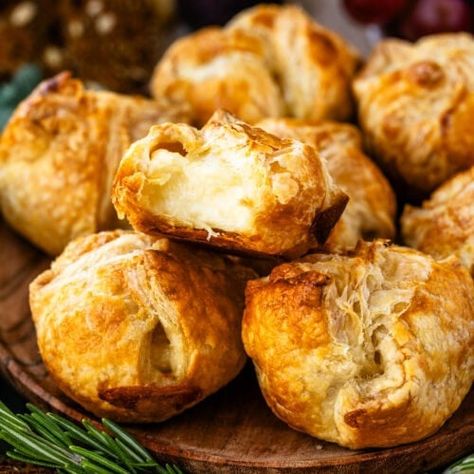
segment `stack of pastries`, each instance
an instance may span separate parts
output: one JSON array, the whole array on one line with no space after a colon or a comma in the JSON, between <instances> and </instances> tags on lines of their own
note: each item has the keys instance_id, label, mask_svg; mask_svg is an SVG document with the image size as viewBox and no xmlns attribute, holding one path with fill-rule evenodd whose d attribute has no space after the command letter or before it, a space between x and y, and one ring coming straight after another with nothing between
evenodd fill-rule
<instances>
[{"instance_id":1,"label":"stack of pastries","mask_svg":"<svg viewBox=\"0 0 474 474\"><path fill-rule=\"evenodd\" d=\"M157 422L172 417L224 386L240 372L248 355L252 359L262 392L271 410L293 428L348 448L385 447L416 441L437 431L459 406L474 381L474 191L472 127L474 114L470 73L474 63L474 39L468 35L444 35L424 39L414 45L394 40L382 41L358 74L359 55L340 37L317 24L296 6L259 6L241 13L225 27L205 29L175 42L157 66L150 86L155 100L85 90L80 81L63 74L43 83L16 111L0 140L0 202L5 221L56 259L30 286L30 303L42 359L60 388L92 413L126 422ZM397 238L397 199L388 177L398 190L427 199L406 206L401 218L401 239L412 248L390 243ZM349 119L356 105L362 132L353 124L334 121Z\"/></svg>"}]
</instances>

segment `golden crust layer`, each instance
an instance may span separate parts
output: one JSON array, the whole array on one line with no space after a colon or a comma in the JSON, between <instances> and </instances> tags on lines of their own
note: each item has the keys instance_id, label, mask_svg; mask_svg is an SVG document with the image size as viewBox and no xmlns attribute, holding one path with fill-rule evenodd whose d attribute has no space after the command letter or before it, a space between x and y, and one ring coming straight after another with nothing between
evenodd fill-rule
<instances>
[{"instance_id":1,"label":"golden crust layer","mask_svg":"<svg viewBox=\"0 0 474 474\"><path fill-rule=\"evenodd\" d=\"M59 386L65 393L96 415L127 422L152 422L164 420L195 404L224 385L237 375L245 361L240 335L240 328L245 280L255 276L253 272L227 259L161 239L157 240L145 235L127 231L110 231L83 237L73 241L47 271L38 276L30 286L30 303L38 338L38 345L45 364Z\"/></svg>"},{"instance_id":2,"label":"golden crust layer","mask_svg":"<svg viewBox=\"0 0 474 474\"><path fill-rule=\"evenodd\" d=\"M337 251L354 248L359 240L371 240L375 238L393 238L395 234L395 225L396 199L390 185L380 170L363 152L361 136L356 128L348 124L326 121L309 121L284 118L280 119L265 119L255 125L279 137L299 140L315 148L321 157L327 161L328 169L335 182L349 196L349 201L341 217L331 232L325 246L328 250Z\"/></svg>"},{"instance_id":3,"label":"golden crust layer","mask_svg":"<svg viewBox=\"0 0 474 474\"><path fill-rule=\"evenodd\" d=\"M363 70L354 82L354 91L359 104L359 117L369 145L389 172L396 178L419 192L429 192L458 171L474 166L474 65L472 58L474 51L474 41L472 35L465 33L437 35L426 37L413 44L404 41L391 39L383 41L376 47Z\"/></svg>"},{"instance_id":4,"label":"golden crust layer","mask_svg":"<svg viewBox=\"0 0 474 474\"><path fill-rule=\"evenodd\" d=\"M120 215L125 215L135 229L146 233L167 235L244 253L289 256L304 254L309 248L324 242L345 207L348 198L333 182L323 162L312 147L296 141L280 139L261 130L247 125L229 114L218 111L201 131L184 124L165 124L152 127L147 137L133 144L122 158L114 183L113 202Z\"/></svg>"},{"instance_id":5,"label":"golden crust layer","mask_svg":"<svg viewBox=\"0 0 474 474\"><path fill-rule=\"evenodd\" d=\"M253 360L264 396L275 414L294 428L350 448L387 447L418 440L435 432L458 407L470 388L474 375L474 286L469 274L456 259L452 258L437 262L418 251L388 245L381 240L370 243L361 243L353 254L343 255L314 254L295 262L282 265L274 269L269 277L248 282L246 294L246 307L243 323L243 338L246 351Z\"/></svg>"},{"instance_id":6,"label":"golden crust layer","mask_svg":"<svg viewBox=\"0 0 474 474\"><path fill-rule=\"evenodd\" d=\"M352 100L350 90L350 82L358 62L357 54L342 38L316 23L300 9L294 6L261 5L245 11L237 16L224 28L206 28L177 41L170 47L156 67L150 86L154 97L166 97L177 103L190 103L196 124L203 125L217 109L222 108L228 110L246 122L253 123L267 117L291 116L310 119L328 118L341 119L347 118L352 113Z\"/></svg>"},{"instance_id":7,"label":"golden crust layer","mask_svg":"<svg viewBox=\"0 0 474 474\"><path fill-rule=\"evenodd\" d=\"M407 205L401 219L401 223L403 239L409 246L414 247L437 258L444 258L450 255L456 255L474 277L474 167L455 176L446 182L433 193L429 200L425 201L420 209Z\"/></svg>"},{"instance_id":8,"label":"golden crust layer","mask_svg":"<svg viewBox=\"0 0 474 474\"><path fill-rule=\"evenodd\" d=\"M1 206L5 219L17 230L42 249L53 255L59 254L70 240L78 236L117 226L118 222L110 197L112 179L122 154L133 141L144 136L152 124L181 117L179 112L159 103L137 97L128 97L106 92L86 91L81 82L71 78L68 73L64 73L42 83L17 109L3 132L0 143L0 186Z\"/></svg>"}]
</instances>

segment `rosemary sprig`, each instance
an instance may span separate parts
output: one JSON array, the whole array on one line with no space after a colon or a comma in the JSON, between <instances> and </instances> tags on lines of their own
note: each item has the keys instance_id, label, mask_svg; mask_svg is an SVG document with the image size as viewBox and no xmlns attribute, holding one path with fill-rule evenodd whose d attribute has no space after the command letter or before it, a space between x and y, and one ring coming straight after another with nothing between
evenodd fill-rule
<instances>
[{"instance_id":1,"label":"rosemary sprig","mask_svg":"<svg viewBox=\"0 0 474 474\"><path fill-rule=\"evenodd\" d=\"M467 473L474 473L474 454L472 454L458 461L452 465L447 468L444 472L444 474Z\"/></svg>"},{"instance_id":2,"label":"rosemary sprig","mask_svg":"<svg viewBox=\"0 0 474 474\"><path fill-rule=\"evenodd\" d=\"M163 474L184 474L177 466L167 464L163 466L157 463L146 450L129 434L118 425L107 419L102 419L103 430L96 429L88 420L82 420L81 427L56 414L43 412L33 405L27 404L30 413L15 415L4 403L0 401L0 439L14 448L6 453L11 459L44 467L55 468L59 473L82 474L137 474L145 472Z\"/></svg>"}]
</instances>

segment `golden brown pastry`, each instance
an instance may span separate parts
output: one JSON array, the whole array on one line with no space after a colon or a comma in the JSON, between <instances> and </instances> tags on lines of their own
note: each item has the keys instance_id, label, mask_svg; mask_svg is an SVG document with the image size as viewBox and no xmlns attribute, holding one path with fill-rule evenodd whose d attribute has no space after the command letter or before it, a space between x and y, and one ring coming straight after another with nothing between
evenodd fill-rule
<instances>
[{"instance_id":1,"label":"golden brown pastry","mask_svg":"<svg viewBox=\"0 0 474 474\"><path fill-rule=\"evenodd\" d=\"M369 145L391 175L416 192L427 193L457 172L474 165L474 64L474 40L471 34L463 33L435 35L423 38L414 44L399 40L391 39L383 41L376 47L363 70L354 83L354 91L359 104L359 117Z\"/></svg>"},{"instance_id":2,"label":"golden brown pastry","mask_svg":"<svg viewBox=\"0 0 474 474\"><path fill-rule=\"evenodd\" d=\"M30 303L38 338L38 344L44 363L59 386L64 392L94 414L128 422L151 422L164 420L195 404L227 383L237 375L245 361L240 335L245 280L255 274L245 268L224 258L167 241L127 231L109 231L80 238L70 243L51 268L36 278L30 286Z\"/></svg>"},{"instance_id":3,"label":"golden brown pastry","mask_svg":"<svg viewBox=\"0 0 474 474\"><path fill-rule=\"evenodd\" d=\"M53 255L60 253L68 242L77 236L117 226L117 218L110 200L110 190L114 173L122 154L132 142L146 134L151 125L166 119L171 120L179 116L177 111L157 102L135 97L128 97L106 92L86 91L81 82L64 73L44 82L18 107L3 133L0 142L0 192L1 206L5 219L17 230L42 249Z\"/></svg>"},{"instance_id":4,"label":"golden brown pastry","mask_svg":"<svg viewBox=\"0 0 474 474\"><path fill-rule=\"evenodd\" d=\"M262 5L243 11L224 28L206 28L177 41L170 47L156 67L150 86L154 97L167 97L178 103L191 103L195 123L203 125L216 109L224 108L248 123L253 123L267 117L291 116L310 119L326 118L345 119L352 113L352 101L350 91L350 82L358 62L357 54L342 38L318 24L296 6Z\"/></svg>"},{"instance_id":5,"label":"golden brown pastry","mask_svg":"<svg viewBox=\"0 0 474 474\"><path fill-rule=\"evenodd\" d=\"M389 183L379 169L363 152L360 134L356 128L348 124L327 121L313 122L296 119L265 119L255 125L279 137L296 139L314 147L327 162L329 171L335 182L349 197L347 207L325 243L325 247L333 251L354 248L359 239L371 240L375 238L393 238L395 234L394 220L396 209L396 200Z\"/></svg>"},{"instance_id":6,"label":"golden brown pastry","mask_svg":"<svg viewBox=\"0 0 474 474\"><path fill-rule=\"evenodd\" d=\"M345 207L348 198L333 182L324 162L313 148L298 141L280 139L257 128L249 126L227 113L218 110L201 131L184 124L165 124L152 127L147 137L134 143L124 155L115 178L112 198L119 215L125 216L136 230L153 234L164 234L177 238L199 242L233 251L270 255L300 255L319 243L323 243Z\"/></svg>"},{"instance_id":7,"label":"golden brown pastry","mask_svg":"<svg viewBox=\"0 0 474 474\"><path fill-rule=\"evenodd\" d=\"M255 365L260 385L267 402L275 414L291 426L319 438L352 448L385 447L416 441L433 433L452 415L470 389L474 376L474 286L470 275L454 256L438 262L418 251L389 245L382 240L369 243L361 242L354 253L346 255L316 254L275 268L269 277L249 282L247 286L243 331L244 346Z\"/></svg>"},{"instance_id":8,"label":"golden brown pastry","mask_svg":"<svg viewBox=\"0 0 474 474\"><path fill-rule=\"evenodd\" d=\"M452 254L456 255L474 277L474 167L464 172L460 173L445 183L434 192L429 200L425 201L420 209L407 205L401 219L402 232L405 243L437 258L444 258Z\"/></svg>"}]
</instances>

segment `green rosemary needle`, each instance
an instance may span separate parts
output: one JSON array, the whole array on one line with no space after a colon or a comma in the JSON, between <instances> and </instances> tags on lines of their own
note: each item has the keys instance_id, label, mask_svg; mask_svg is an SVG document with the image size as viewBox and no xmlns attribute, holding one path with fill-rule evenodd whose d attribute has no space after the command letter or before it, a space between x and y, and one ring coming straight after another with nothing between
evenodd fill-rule
<instances>
[{"instance_id":1,"label":"green rosemary needle","mask_svg":"<svg viewBox=\"0 0 474 474\"><path fill-rule=\"evenodd\" d=\"M444 471L444 474L466 473L474 473L474 454L472 454L458 461L449 467Z\"/></svg>"},{"instance_id":2,"label":"green rosemary needle","mask_svg":"<svg viewBox=\"0 0 474 474\"><path fill-rule=\"evenodd\" d=\"M4 403L0 401L0 438L13 448L6 453L11 459L44 467L53 468L62 473L79 474L137 474L145 472L164 474L184 474L176 465L159 465L135 439L118 425L107 419L102 420L103 430L97 429L89 420L83 420L81 427L56 414L43 412L33 405L27 404L30 413L15 415Z\"/></svg>"}]
</instances>

